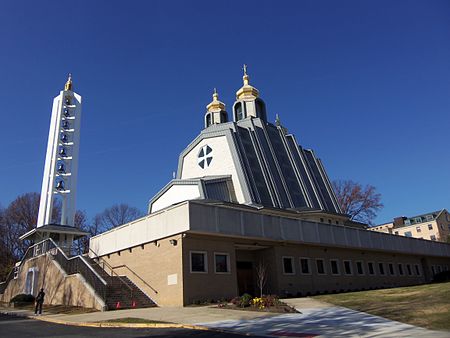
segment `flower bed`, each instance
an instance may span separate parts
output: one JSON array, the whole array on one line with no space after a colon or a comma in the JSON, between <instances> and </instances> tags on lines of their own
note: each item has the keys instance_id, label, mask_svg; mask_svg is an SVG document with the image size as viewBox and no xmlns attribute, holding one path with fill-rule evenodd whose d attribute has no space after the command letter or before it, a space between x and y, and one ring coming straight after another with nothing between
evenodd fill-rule
<instances>
[{"instance_id":1,"label":"flower bed","mask_svg":"<svg viewBox=\"0 0 450 338\"><path fill-rule=\"evenodd\" d=\"M269 295L260 297L253 297L248 294L243 294L242 296L233 298L230 302L224 302L219 304L218 307L221 308L241 310L254 311L266 312L283 313L299 313L296 309L279 300L277 296L273 295Z\"/></svg>"}]
</instances>

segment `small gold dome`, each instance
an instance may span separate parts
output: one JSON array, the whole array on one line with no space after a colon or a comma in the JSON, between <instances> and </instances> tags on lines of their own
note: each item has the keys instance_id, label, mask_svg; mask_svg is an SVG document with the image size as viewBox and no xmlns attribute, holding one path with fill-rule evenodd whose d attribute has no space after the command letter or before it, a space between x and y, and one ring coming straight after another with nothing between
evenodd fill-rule
<instances>
[{"instance_id":1,"label":"small gold dome","mask_svg":"<svg viewBox=\"0 0 450 338\"><path fill-rule=\"evenodd\" d=\"M247 66L248 65L244 64L243 69L244 73L243 78L243 87L240 88L236 93L236 99L238 100L244 98L251 98L256 99L259 95L259 90L255 88L249 84L249 77L247 73Z\"/></svg>"},{"instance_id":2,"label":"small gold dome","mask_svg":"<svg viewBox=\"0 0 450 338\"><path fill-rule=\"evenodd\" d=\"M65 91L71 91L72 89L72 77L71 73L69 73L67 81L64 88Z\"/></svg>"},{"instance_id":3,"label":"small gold dome","mask_svg":"<svg viewBox=\"0 0 450 338\"><path fill-rule=\"evenodd\" d=\"M225 104L222 102L218 100L219 96L217 91L215 87L214 89L213 96L213 101L206 106L206 107L209 112L214 111L226 110L225 109Z\"/></svg>"}]
</instances>

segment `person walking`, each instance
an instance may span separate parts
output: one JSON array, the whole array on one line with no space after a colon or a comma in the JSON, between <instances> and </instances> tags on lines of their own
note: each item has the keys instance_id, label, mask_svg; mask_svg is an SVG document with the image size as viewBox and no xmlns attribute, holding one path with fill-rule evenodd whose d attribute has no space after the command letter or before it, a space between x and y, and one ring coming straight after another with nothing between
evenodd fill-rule
<instances>
[{"instance_id":1,"label":"person walking","mask_svg":"<svg viewBox=\"0 0 450 338\"><path fill-rule=\"evenodd\" d=\"M39 315L43 314L42 313L42 308L44 301L45 293L43 288L41 288L41 289L37 296L35 300L36 300L35 311L35 315L37 315L39 310Z\"/></svg>"}]
</instances>

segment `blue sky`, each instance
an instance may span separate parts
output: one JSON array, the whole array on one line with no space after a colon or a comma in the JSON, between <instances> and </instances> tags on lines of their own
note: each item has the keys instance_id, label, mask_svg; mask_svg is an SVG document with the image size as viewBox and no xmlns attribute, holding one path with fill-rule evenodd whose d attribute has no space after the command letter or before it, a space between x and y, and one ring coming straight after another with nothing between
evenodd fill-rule
<instances>
[{"instance_id":1,"label":"blue sky","mask_svg":"<svg viewBox=\"0 0 450 338\"><path fill-rule=\"evenodd\" d=\"M450 1L255 1L75 1L1 1L0 10L0 204L6 207L17 195L31 191L40 191L52 101L62 88L69 72L73 73L75 90L83 96L83 105L77 206L91 216L116 202L124 202L144 210L150 197L169 181L177 167L178 155L203 127L203 116L214 87L218 88L221 100L231 108L236 90L241 86L242 64L247 62L252 84L258 88L267 105L270 121L279 113L282 122L304 147L312 148L323 161L331 179L348 179L376 186L385 205L376 222L385 222L398 215L410 215L450 207L450 136Z\"/></svg>"}]
</instances>

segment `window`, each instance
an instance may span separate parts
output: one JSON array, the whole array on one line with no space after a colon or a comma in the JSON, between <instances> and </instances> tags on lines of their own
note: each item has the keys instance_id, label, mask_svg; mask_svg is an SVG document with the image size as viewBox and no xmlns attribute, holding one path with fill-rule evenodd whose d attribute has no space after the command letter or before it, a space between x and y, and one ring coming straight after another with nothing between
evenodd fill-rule
<instances>
[{"instance_id":1,"label":"window","mask_svg":"<svg viewBox=\"0 0 450 338\"><path fill-rule=\"evenodd\" d=\"M431 221L429 220L433 220L433 215L426 215L426 220Z\"/></svg>"},{"instance_id":2,"label":"window","mask_svg":"<svg viewBox=\"0 0 450 338\"><path fill-rule=\"evenodd\" d=\"M421 227L419 226L418 227L417 225L416 230L419 234L421 231Z\"/></svg>"},{"instance_id":3,"label":"window","mask_svg":"<svg viewBox=\"0 0 450 338\"><path fill-rule=\"evenodd\" d=\"M444 265L443 269L444 271L448 271L449 268L448 265Z\"/></svg>"},{"instance_id":4,"label":"window","mask_svg":"<svg viewBox=\"0 0 450 338\"><path fill-rule=\"evenodd\" d=\"M399 262L398 267L399 275L403 275L404 274L403 271L403 265L400 263Z\"/></svg>"},{"instance_id":5,"label":"window","mask_svg":"<svg viewBox=\"0 0 450 338\"><path fill-rule=\"evenodd\" d=\"M394 232L395 235L399 235L399 232L397 231Z\"/></svg>"},{"instance_id":6,"label":"window","mask_svg":"<svg viewBox=\"0 0 450 338\"><path fill-rule=\"evenodd\" d=\"M344 266L344 271L345 275L350 275L352 274L352 270L351 261L347 260L345 260L344 262L343 260Z\"/></svg>"},{"instance_id":7,"label":"window","mask_svg":"<svg viewBox=\"0 0 450 338\"><path fill-rule=\"evenodd\" d=\"M430 230L434 229L433 228L432 224L428 224L428 229Z\"/></svg>"},{"instance_id":8,"label":"window","mask_svg":"<svg viewBox=\"0 0 450 338\"><path fill-rule=\"evenodd\" d=\"M384 268L384 264L382 263L378 263L379 271L380 275L384 275L385 273Z\"/></svg>"},{"instance_id":9,"label":"window","mask_svg":"<svg viewBox=\"0 0 450 338\"><path fill-rule=\"evenodd\" d=\"M330 259L331 273L334 275L339 275L339 271L338 260L334 259L332 259L331 261Z\"/></svg>"},{"instance_id":10,"label":"window","mask_svg":"<svg viewBox=\"0 0 450 338\"><path fill-rule=\"evenodd\" d=\"M283 273L286 274L294 274L293 257L282 257L283 265Z\"/></svg>"},{"instance_id":11,"label":"window","mask_svg":"<svg viewBox=\"0 0 450 338\"><path fill-rule=\"evenodd\" d=\"M214 253L214 255L215 273L230 273L230 263L229 254L227 253Z\"/></svg>"},{"instance_id":12,"label":"window","mask_svg":"<svg viewBox=\"0 0 450 338\"><path fill-rule=\"evenodd\" d=\"M432 241L436 241L436 236L434 235L430 235L430 238Z\"/></svg>"},{"instance_id":13,"label":"window","mask_svg":"<svg viewBox=\"0 0 450 338\"><path fill-rule=\"evenodd\" d=\"M408 231L403 234L407 237L412 237L412 235L411 231Z\"/></svg>"},{"instance_id":14,"label":"window","mask_svg":"<svg viewBox=\"0 0 450 338\"><path fill-rule=\"evenodd\" d=\"M422 222L422 218L421 217L417 217L416 219L415 217L415 222L417 223L421 223Z\"/></svg>"},{"instance_id":15,"label":"window","mask_svg":"<svg viewBox=\"0 0 450 338\"><path fill-rule=\"evenodd\" d=\"M209 127L211 124L211 114L207 114L206 117L206 127Z\"/></svg>"},{"instance_id":16,"label":"window","mask_svg":"<svg viewBox=\"0 0 450 338\"><path fill-rule=\"evenodd\" d=\"M316 259L316 262L317 274L321 274L321 275L325 274L325 270L324 261L323 259Z\"/></svg>"},{"instance_id":17,"label":"window","mask_svg":"<svg viewBox=\"0 0 450 338\"><path fill-rule=\"evenodd\" d=\"M336 225L339 225L339 221L335 221Z\"/></svg>"},{"instance_id":18,"label":"window","mask_svg":"<svg viewBox=\"0 0 450 338\"><path fill-rule=\"evenodd\" d=\"M408 274L410 277L412 274L412 272L411 265L409 264L406 265Z\"/></svg>"},{"instance_id":19,"label":"window","mask_svg":"<svg viewBox=\"0 0 450 338\"><path fill-rule=\"evenodd\" d=\"M420 276L421 274L420 269L418 264L415 264L415 271L417 276Z\"/></svg>"},{"instance_id":20,"label":"window","mask_svg":"<svg viewBox=\"0 0 450 338\"><path fill-rule=\"evenodd\" d=\"M389 263L388 266L390 275L394 275L395 274L394 271L394 267L392 263Z\"/></svg>"},{"instance_id":21,"label":"window","mask_svg":"<svg viewBox=\"0 0 450 338\"><path fill-rule=\"evenodd\" d=\"M240 102L238 102L235 107L235 115L236 121L238 121L244 118L242 103Z\"/></svg>"},{"instance_id":22,"label":"window","mask_svg":"<svg viewBox=\"0 0 450 338\"><path fill-rule=\"evenodd\" d=\"M372 262L368 262L368 267L369 275L375 275L374 263Z\"/></svg>"},{"instance_id":23,"label":"window","mask_svg":"<svg viewBox=\"0 0 450 338\"><path fill-rule=\"evenodd\" d=\"M357 261L356 264L357 270L357 274L359 275L363 275L364 273L363 266L363 262L361 261Z\"/></svg>"},{"instance_id":24,"label":"window","mask_svg":"<svg viewBox=\"0 0 450 338\"><path fill-rule=\"evenodd\" d=\"M304 274L308 274L312 273L310 271L309 261L311 260L308 258L300 258L301 273Z\"/></svg>"},{"instance_id":25,"label":"window","mask_svg":"<svg viewBox=\"0 0 450 338\"><path fill-rule=\"evenodd\" d=\"M191 273L206 273L208 272L207 265L207 253L203 251L191 251L190 253Z\"/></svg>"},{"instance_id":26,"label":"window","mask_svg":"<svg viewBox=\"0 0 450 338\"><path fill-rule=\"evenodd\" d=\"M437 272L440 273L441 271L441 267L439 264L437 267Z\"/></svg>"},{"instance_id":27,"label":"window","mask_svg":"<svg viewBox=\"0 0 450 338\"><path fill-rule=\"evenodd\" d=\"M432 275L435 275L436 274L435 267L433 264L431 267Z\"/></svg>"}]
</instances>

